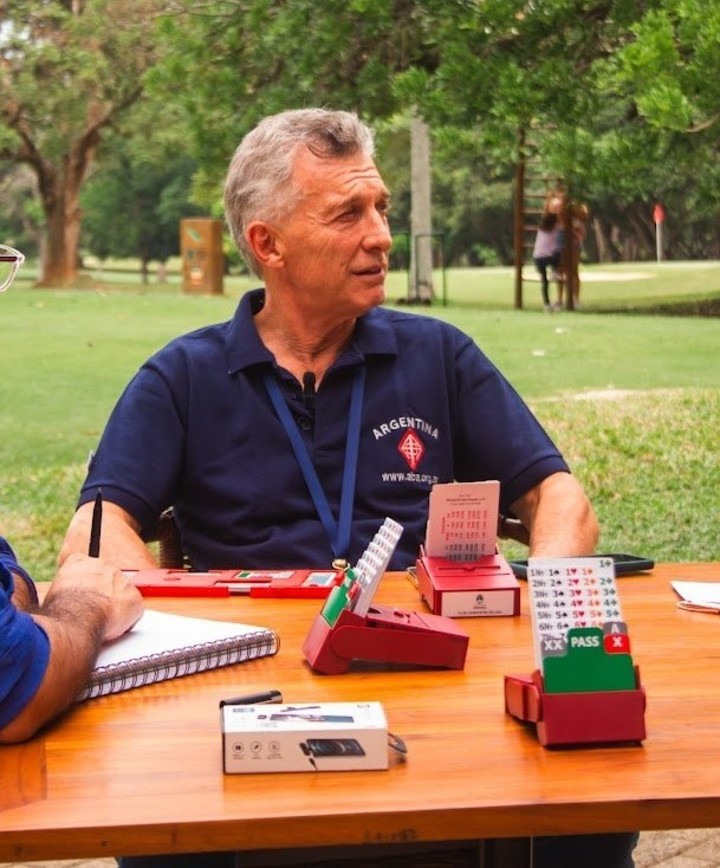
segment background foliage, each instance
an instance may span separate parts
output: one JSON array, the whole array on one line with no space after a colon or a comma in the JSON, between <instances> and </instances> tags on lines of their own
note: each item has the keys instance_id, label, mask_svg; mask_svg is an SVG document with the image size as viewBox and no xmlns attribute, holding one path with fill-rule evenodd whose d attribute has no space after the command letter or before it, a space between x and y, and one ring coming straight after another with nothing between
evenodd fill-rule
<instances>
[{"instance_id":1,"label":"background foliage","mask_svg":"<svg viewBox=\"0 0 720 868\"><path fill-rule=\"evenodd\" d=\"M75 267L75 253L116 254L162 258L178 239L156 215L148 192L162 177L176 198L173 214L190 214L194 207L218 216L221 181L235 145L260 115L286 108L320 103L357 110L380 129L380 165L391 174L396 203L395 230L408 229L408 112L419 111L433 129L435 230L445 233L447 260L452 264L511 261L512 186L519 128L532 131L543 172L563 178L573 194L589 203L594 221L585 252L589 260L651 259L655 256L652 203L662 200L668 215L665 237L668 258L719 258L718 83L720 79L720 10L697 0L483 0L214 0L115 0L111 8L102 0L0 0L0 187L4 203L0 232L31 252L41 250L46 261L72 243L77 222L79 247L64 265ZM134 219L103 233L118 205L138 215L147 230L139 232ZM107 192L120 165L132 180L120 203ZM153 185L135 182L152 168ZM155 221L160 224L152 242L147 228Z\"/></svg>"},{"instance_id":2,"label":"background foliage","mask_svg":"<svg viewBox=\"0 0 720 868\"><path fill-rule=\"evenodd\" d=\"M0 237L41 258L38 282L70 290L15 290L1 302L6 373L0 380L0 518L33 569L46 578L72 508L87 455L120 388L146 355L174 334L228 315L245 278L233 275L234 296L208 299L180 296L175 277L167 285L124 286L110 270L118 257L130 255L150 273L177 250L177 220L198 211L220 217L220 189L229 158L243 134L267 112L314 104L354 109L378 128L378 161L393 190L397 268L405 266L410 195L408 118L418 111L432 128L434 229L443 233L447 266L508 263L512 256L512 193L519 129L532 137L539 170L564 182L591 207L592 223L584 254L591 261L654 260L653 203L666 207L665 249L668 259L720 258L720 5L683 0L273 0L0 0ZM604 525L603 546L667 559L720 557L715 526L718 459L711 435L718 427L717 321L648 316L648 306L681 302L716 311L720 285L716 272L667 266L651 283L584 284L584 310L645 311L632 316L603 313L543 317L532 283L526 286L529 312L510 314L510 276L490 268L449 272L451 305L431 311L466 328L531 401L593 495ZM405 274L393 275L394 298L404 295ZM84 259L83 283L95 291L79 291L75 270ZM579 402L575 392L603 391Z\"/></svg>"}]
</instances>

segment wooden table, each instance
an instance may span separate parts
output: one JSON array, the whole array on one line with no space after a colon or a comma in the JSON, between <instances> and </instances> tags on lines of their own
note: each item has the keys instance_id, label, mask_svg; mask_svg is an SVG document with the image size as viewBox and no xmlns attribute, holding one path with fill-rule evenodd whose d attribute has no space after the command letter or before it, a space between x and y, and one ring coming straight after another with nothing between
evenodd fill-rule
<instances>
[{"instance_id":1,"label":"wooden table","mask_svg":"<svg viewBox=\"0 0 720 868\"><path fill-rule=\"evenodd\" d=\"M551 750L539 746L533 730L504 714L503 675L531 672L533 664L525 588L520 618L464 619L471 638L465 671L393 671L363 667L340 676L317 676L302 661L301 644L320 606L320 601L229 599L148 599L152 608L273 626L283 639L278 656L86 702L27 745L0 748L0 862L199 850L281 848L503 837L567 833L720 826L720 617L678 610L669 582L674 578L720 580L720 565L661 565L649 574L619 580L624 612L647 696L647 739L644 745ZM287 702L379 700L384 704L391 730L404 738L410 751L406 763L394 762L388 771L224 776L221 768L218 699L270 687L281 690ZM390 574L381 585L377 600L410 610L423 608L415 588L403 574Z\"/></svg>"}]
</instances>

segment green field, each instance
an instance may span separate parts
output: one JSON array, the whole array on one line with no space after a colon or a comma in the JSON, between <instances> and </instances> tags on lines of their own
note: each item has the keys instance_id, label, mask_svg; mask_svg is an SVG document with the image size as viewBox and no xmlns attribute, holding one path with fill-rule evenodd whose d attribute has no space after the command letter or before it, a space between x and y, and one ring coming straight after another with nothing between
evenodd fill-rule
<instances>
[{"instance_id":1,"label":"green field","mask_svg":"<svg viewBox=\"0 0 720 868\"><path fill-rule=\"evenodd\" d=\"M512 310L513 276L509 269L452 270L445 276L448 302L414 310L451 321L469 333L518 389L559 444L592 497L602 523L601 549L637 552L661 560L720 559L720 537L717 532L720 466L716 443L720 417L720 319L600 311L642 309L720 296L720 263L663 263L583 268L582 311L571 313L542 314L537 282L525 282L525 310ZM241 293L257 281L235 277L228 279L224 296L207 297L181 294L177 278L143 287L135 277L106 269L83 289L54 291L32 289L27 274L0 301L4 350L0 394L4 411L0 420L0 525L38 578L48 578L84 472L84 464L121 389L145 357L177 334L230 317ZM406 274L392 274L389 291L391 305L406 293ZM443 294L440 274L435 289Z\"/></svg>"}]
</instances>

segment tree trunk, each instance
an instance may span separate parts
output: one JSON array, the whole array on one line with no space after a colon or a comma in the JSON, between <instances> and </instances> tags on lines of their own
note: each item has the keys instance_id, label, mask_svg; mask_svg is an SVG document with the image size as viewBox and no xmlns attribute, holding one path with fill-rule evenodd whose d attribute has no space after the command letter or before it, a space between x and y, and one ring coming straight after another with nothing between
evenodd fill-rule
<instances>
[{"instance_id":1,"label":"tree trunk","mask_svg":"<svg viewBox=\"0 0 720 868\"><path fill-rule=\"evenodd\" d=\"M432 267L431 191L430 174L430 136L428 127L419 117L414 116L411 122L411 250L410 287L411 297L409 301L429 303L434 295Z\"/></svg>"},{"instance_id":2,"label":"tree trunk","mask_svg":"<svg viewBox=\"0 0 720 868\"><path fill-rule=\"evenodd\" d=\"M78 271L78 255L80 228L79 185L72 184L67 178L56 176L53 195L47 196L43 195L43 204L47 221L47 228L41 272L38 285L45 287L61 287L71 285L77 281Z\"/></svg>"},{"instance_id":3,"label":"tree trunk","mask_svg":"<svg viewBox=\"0 0 720 868\"><path fill-rule=\"evenodd\" d=\"M52 168L38 156L33 166L37 174L39 191L47 224L47 239L38 286L51 288L71 285L78 280L79 244L82 215L80 205L81 188L91 166L100 137L101 124L97 122L103 110L98 104L88 108L86 128L78 138L71 142L67 155L62 159L59 169Z\"/></svg>"}]
</instances>

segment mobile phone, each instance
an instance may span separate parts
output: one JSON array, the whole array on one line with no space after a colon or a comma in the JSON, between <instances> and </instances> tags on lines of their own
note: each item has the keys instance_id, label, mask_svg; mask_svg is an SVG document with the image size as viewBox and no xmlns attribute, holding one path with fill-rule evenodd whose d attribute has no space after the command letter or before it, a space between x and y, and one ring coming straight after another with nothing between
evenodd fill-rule
<instances>
[{"instance_id":1,"label":"mobile phone","mask_svg":"<svg viewBox=\"0 0 720 868\"><path fill-rule=\"evenodd\" d=\"M356 756L365 756L365 751L356 739L348 738L344 739L322 738L312 738L301 744L301 748L306 755L318 758L323 757Z\"/></svg>"},{"instance_id":2,"label":"mobile phone","mask_svg":"<svg viewBox=\"0 0 720 868\"><path fill-rule=\"evenodd\" d=\"M307 712L299 711L297 712L280 712L269 715L269 719L272 721L295 719L313 722L353 723L355 718L351 715L318 714L311 712Z\"/></svg>"},{"instance_id":3,"label":"mobile phone","mask_svg":"<svg viewBox=\"0 0 720 868\"><path fill-rule=\"evenodd\" d=\"M654 560L646 557L623 553L601 553L593 556L596 557L611 558L614 562L615 576L631 574L652 570L655 564ZM515 576L518 578L527 579L528 560L520 560L510 561L509 564Z\"/></svg>"}]
</instances>

